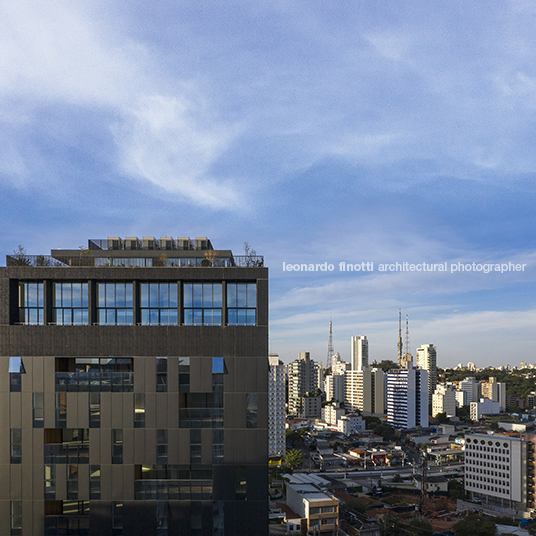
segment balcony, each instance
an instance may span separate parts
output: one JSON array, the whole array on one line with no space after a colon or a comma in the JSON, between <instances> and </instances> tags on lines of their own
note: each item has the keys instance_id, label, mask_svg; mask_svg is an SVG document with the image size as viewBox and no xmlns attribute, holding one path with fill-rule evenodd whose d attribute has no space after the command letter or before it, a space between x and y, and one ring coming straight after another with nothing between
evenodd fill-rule
<instances>
[{"instance_id":1,"label":"balcony","mask_svg":"<svg viewBox=\"0 0 536 536\"><path fill-rule=\"evenodd\" d=\"M97 256L81 254L77 256L61 255L54 256L50 255L6 255L6 266L57 267L143 267L175 267L184 268L199 267L264 267L264 257L259 255L248 255L224 257L213 256L208 254L204 257L170 257L164 251L160 257L141 256L137 257L111 255L107 256Z\"/></svg>"}]
</instances>

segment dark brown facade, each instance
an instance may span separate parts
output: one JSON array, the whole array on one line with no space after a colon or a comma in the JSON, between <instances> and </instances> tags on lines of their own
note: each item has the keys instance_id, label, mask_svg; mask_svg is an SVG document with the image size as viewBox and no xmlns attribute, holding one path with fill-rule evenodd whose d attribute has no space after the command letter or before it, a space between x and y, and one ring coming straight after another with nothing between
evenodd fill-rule
<instances>
[{"instance_id":1,"label":"dark brown facade","mask_svg":"<svg viewBox=\"0 0 536 536\"><path fill-rule=\"evenodd\" d=\"M89 248L81 263L67 263L67 257L82 258L81 252L53 252L52 261L27 257L8 258L8 266L0 269L0 489L0 534L41 536L47 534L84 535L262 535L268 532L267 464L268 298L268 272L258 257L236 263L229 252L167 251L165 256L149 251L128 252L127 258L160 259L151 266L103 266L96 261L104 252ZM170 263L174 256L198 258L192 267ZM105 252L108 259L125 257L125 251L111 248Z\"/></svg>"}]
</instances>

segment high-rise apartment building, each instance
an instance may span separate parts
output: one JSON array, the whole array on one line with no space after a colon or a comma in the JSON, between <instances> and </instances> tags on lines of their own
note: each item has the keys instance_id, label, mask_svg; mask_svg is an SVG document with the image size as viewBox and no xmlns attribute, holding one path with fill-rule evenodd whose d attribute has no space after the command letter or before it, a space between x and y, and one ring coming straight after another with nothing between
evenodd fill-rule
<instances>
[{"instance_id":1,"label":"high-rise apartment building","mask_svg":"<svg viewBox=\"0 0 536 536\"><path fill-rule=\"evenodd\" d=\"M425 370L428 372L428 379L429 383L428 386L429 400L432 401L432 396L436 388L437 382L437 354L436 347L431 344L425 344L416 349L416 364L417 368Z\"/></svg>"},{"instance_id":2,"label":"high-rise apartment building","mask_svg":"<svg viewBox=\"0 0 536 536\"><path fill-rule=\"evenodd\" d=\"M506 383L502 382L497 382L495 377L490 377L488 382L481 382L480 385L481 396L485 398L489 399L495 402L499 402L500 411L504 411L506 408Z\"/></svg>"},{"instance_id":3,"label":"high-rise apartment building","mask_svg":"<svg viewBox=\"0 0 536 536\"><path fill-rule=\"evenodd\" d=\"M229 250L215 251L208 239L111 237L106 240L90 240L87 250L53 250L50 256L17 254L7 258L7 266L0 269L0 404L2 408L0 447L0 534L43 536L57 534L109 536L267 534L268 382L268 272L260 256L234 256Z\"/></svg>"},{"instance_id":4,"label":"high-rise apartment building","mask_svg":"<svg viewBox=\"0 0 536 536\"><path fill-rule=\"evenodd\" d=\"M467 392L467 404L470 404L472 402L478 402L480 397L480 384L475 377L466 377L465 379L459 382L459 390Z\"/></svg>"},{"instance_id":5,"label":"high-rise apartment building","mask_svg":"<svg viewBox=\"0 0 536 536\"><path fill-rule=\"evenodd\" d=\"M413 428L418 426L427 427L429 423L428 414L428 374L426 370L413 368L411 369L394 369L389 371L386 375L387 422L397 429L406 429Z\"/></svg>"},{"instance_id":6,"label":"high-rise apartment building","mask_svg":"<svg viewBox=\"0 0 536 536\"><path fill-rule=\"evenodd\" d=\"M369 363L368 341L366 336L362 335L363 336L353 336L351 339L351 356L352 370L362 370L363 367L367 367Z\"/></svg>"},{"instance_id":7,"label":"high-rise apartment building","mask_svg":"<svg viewBox=\"0 0 536 536\"><path fill-rule=\"evenodd\" d=\"M288 378L288 413L294 415L302 415L302 398L307 394L314 394L318 386L318 370L315 366L315 362L311 360L309 352L300 352L298 358L287 366Z\"/></svg>"},{"instance_id":8,"label":"high-rise apartment building","mask_svg":"<svg viewBox=\"0 0 536 536\"><path fill-rule=\"evenodd\" d=\"M456 388L452 385L438 384L432 396L432 418L441 413L445 413L447 417L456 416L456 408L458 405L456 398Z\"/></svg>"},{"instance_id":9,"label":"high-rise apartment building","mask_svg":"<svg viewBox=\"0 0 536 536\"><path fill-rule=\"evenodd\" d=\"M285 376L285 366L277 354L269 354L269 361L268 401L268 452L269 456L274 456L284 454L286 447L285 424L286 413L285 404L285 391L286 387Z\"/></svg>"},{"instance_id":10,"label":"high-rise apartment building","mask_svg":"<svg viewBox=\"0 0 536 536\"><path fill-rule=\"evenodd\" d=\"M344 376L345 380L345 405L348 411L356 411L358 410L367 415L383 415L385 411L385 385L384 374L382 370L369 367L365 367L360 370L355 370L347 371Z\"/></svg>"}]
</instances>

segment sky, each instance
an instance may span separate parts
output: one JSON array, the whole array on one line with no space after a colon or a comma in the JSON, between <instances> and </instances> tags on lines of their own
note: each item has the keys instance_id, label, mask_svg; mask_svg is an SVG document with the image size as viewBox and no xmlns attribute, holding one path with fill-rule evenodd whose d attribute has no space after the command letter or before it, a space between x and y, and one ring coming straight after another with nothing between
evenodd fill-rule
<instances>
[{"instance_id":1,"label":"sky","mask_svg":"<svg viewBox=\"0 0 536 536\"><path fill-rule=\"evenodd\" d=\"M245 241L264 257L270 276L270 349L288 363L304 350L316 361L326 363L330 317L333 322L333 346L348 361L352 335L368 336L370 360L397 359L398 312L409 316L410 348L434 343L440 368L473 361L478 367L536 362L536 239L535 232L536 172L536 4L528 0L494 2L409 0L195 1L90 0L32 2L0 2L0 236L0 253L11 254L21 243L29 254L45 254L54 248L78 248L92 239L110 236L208 236L216 248L242 253ZM380 265L397 263L443 265L447 271L380 271ZM521 269L513 271L475 271L478 264L510 264ZM340 271L340 264L372 263L369 271ZM287 265L313 265L314 271L284 271ZM451 271L460 264L470 265L471 271Z\"/></svg>"}]
</instances>

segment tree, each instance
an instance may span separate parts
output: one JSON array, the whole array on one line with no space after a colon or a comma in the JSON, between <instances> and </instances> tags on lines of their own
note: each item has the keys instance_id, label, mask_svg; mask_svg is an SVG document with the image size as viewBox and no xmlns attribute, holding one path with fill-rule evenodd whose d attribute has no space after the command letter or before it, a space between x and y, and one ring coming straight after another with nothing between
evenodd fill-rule
<instances>
[{"instance_id":1,"label":"tree","mask_svg":"<svg viewBox=\"0 0 536 536\"><path fill-rule=\"evenodd\" d=\"M410 521L409 530L407 534L414 536L429 536L434 533L431 523L423 519L415 518Z\"/></svg>"},{"instance_id":2,"label":"tree","mask_svg":"<svg viewBox=\"0 0 536 536\"><path fill-rule=\"evenodd\" d=\"M377 368L379 368L383 370L383 372L387 372L392 369L398 369L399 365L395 362L390 360L382 360L381 362L374 365Z\"/></svg>"},{"instance_id":3,"label":"tree","mask_svg":"<svg viewBox=\"0 0 536 536\"><path fill-rule=\"evenodd\" d=\"M286 433L286 440L287 444L293 447L301 446L303 442L302 436L296 431L287 428Z\"/></svg>"},{"instance_id":4,"label":"tree","mask_svg":"<svg viewBox=\"0 0 536 536\"><path fill-rule=\"evenodd\" d=\"M292 449L286 451L284 458L285 463L287 467L293 470L301 465L303 460L302 452L297 449Z\"/></svg>"},{"instance_id":5,"label":"tree","mask_svg":"<svg viewBox=\"0 0 536 536\"><path fill-rule=\"evenodd\" d=\"M395 474L391 481L394 483L399 483L403 481L402 477L399 473Z\"/></svg>"},{"instance_id":6,"label":"tree","mask_svg":"<svg viewBox=\"0 0 536 536\"><path fill-rule=\"evenodd\" d=\"M461 481L454 479L448 481L448 491L451 498L458 499L462 499L466 498L466 494L463 483Z\"/></svg>"},{"instance_id":7,"label":"tree","mask_svg":"<svg viewBox=\"0 0 536 536\"><path fill-rule=\"evenodd\" d=\"M455 524L452 528L454 532L455 536L495 536L497 530L494 521L489 518L477 515L470 515L461 521Z\"/></svg>"}]
</instances>

